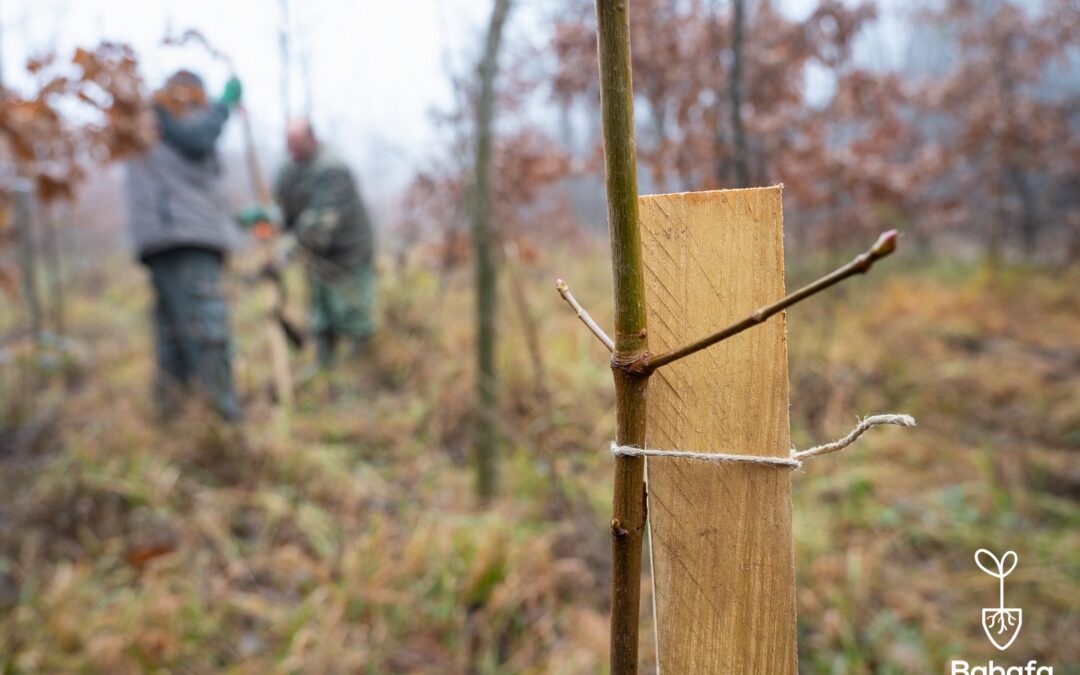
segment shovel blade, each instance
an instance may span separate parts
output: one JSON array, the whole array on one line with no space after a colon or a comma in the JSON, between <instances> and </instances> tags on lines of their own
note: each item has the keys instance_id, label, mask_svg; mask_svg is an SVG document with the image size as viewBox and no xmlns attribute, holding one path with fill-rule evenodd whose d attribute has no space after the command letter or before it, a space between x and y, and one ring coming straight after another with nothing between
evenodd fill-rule
<instances>
[{"instance_id":1,"label":"shovel blade","mask_svg":"<svg viewBox=\"0 0 1080 675\"><path fill-rule=\"evenodd\" d=\"M1013 643L1019 634L1022 623L1022 608L983 608L982 613L982 624L987 637L996 648L1003 651Z\"/></svg>"}]
</instances>

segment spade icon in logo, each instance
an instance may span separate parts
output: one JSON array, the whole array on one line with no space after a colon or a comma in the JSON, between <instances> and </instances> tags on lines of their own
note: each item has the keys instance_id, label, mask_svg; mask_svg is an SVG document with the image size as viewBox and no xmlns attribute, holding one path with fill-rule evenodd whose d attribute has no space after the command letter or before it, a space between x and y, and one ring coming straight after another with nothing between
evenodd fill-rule
<instances>
[{"instance_id":1,"label":"spade icon in logo","mask_svg":"<svg viewBox=\"0 0 1080 675\"><path fill-rule=\"evenodd\" d=\"M1019 634L1022 622L1022 608L1005 608L1004 597L1004 580L1015 568L1018 562L1018 555L1013 551L1008 551L999 558L987 549L979 549L975 555L975 560L980 569L999 580L999 602L997 608L982 608L982 623L984 631L991 642L998 650L1005 650L1013 643Z\"/></svg>"}]
</instances>

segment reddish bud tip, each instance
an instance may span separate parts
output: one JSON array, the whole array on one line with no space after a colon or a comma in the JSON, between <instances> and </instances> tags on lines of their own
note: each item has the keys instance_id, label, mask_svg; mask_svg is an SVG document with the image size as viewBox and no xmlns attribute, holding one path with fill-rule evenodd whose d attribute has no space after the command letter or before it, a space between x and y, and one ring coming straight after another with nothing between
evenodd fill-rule
<instances>
[{"instance_id":1,"label":"reddish bud tip","mask_svg":"<svg viewBox=\"0 0 1080 675\"><path fill-rule=\"evenodd\" d=\"M877 257L882 257L890 254L896 250L899 234L897 230L893 229L881 234L870 251Z\"/></svg>"}]
</instances>

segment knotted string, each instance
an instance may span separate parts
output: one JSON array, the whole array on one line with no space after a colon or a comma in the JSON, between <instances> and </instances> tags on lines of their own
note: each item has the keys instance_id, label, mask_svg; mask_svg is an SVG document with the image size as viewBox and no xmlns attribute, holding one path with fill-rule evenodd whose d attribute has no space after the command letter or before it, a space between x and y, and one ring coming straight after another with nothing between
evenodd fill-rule
<instances>
[{"instance_id":1,"label":"knotted string","mask_svg":"<svg viewBox=\"0 0 1080 675\"><path fill-rule=\"evenodd\" d=\"M640 448L632 446L622 446L612 441L610 449L613 456L649 457L667 457L689 459L712 462L732 462L784 467L795 469L800 468L804 461L822 455L837 452L851 445L870 428L881 425L916 426L916 421L912 416L903 414L881 414L867 417L860 421L856 427L844 437L833 442L817 446L801 451L792 449L788 457L776 457L690 451Z\"/></svg>"}]
</instances>

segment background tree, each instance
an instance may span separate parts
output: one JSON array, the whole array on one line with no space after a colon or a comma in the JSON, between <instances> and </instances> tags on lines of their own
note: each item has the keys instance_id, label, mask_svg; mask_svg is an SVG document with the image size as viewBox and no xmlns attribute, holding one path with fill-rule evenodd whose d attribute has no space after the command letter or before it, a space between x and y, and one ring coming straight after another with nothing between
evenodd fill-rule
<instances>
[{"instance_id":1,"label":"background tree","mask_svg":"<svg viewBox=\"0 0 1080 675\"><path fill-rule=\"evenodd\" d=\"M1059 229L1077 217L1075 178L1080 148L1075 127L1080 121L1080 89L1065 82L1068 63L1075 58L1076 35L1080 32L1080 10L1072 0L1051 0L1034 8L1013 0L977 4L968 0L948 0L941 9L920 15L922 25L953 45L952 67L940 81L928 83L921 98L924 130L949 160L938 179L944 183L932 204L945 211L956 221L966 222L982 232L990 257L999 258L1009 237L1016 236L1025 255L1035 255L1041 233L1049 227Z\"/></svg>"},{"instance_id":2,"label":"background tree","mask_svg":"<svg viewBox=\"0 0 1080 675\"><path fill-rule=\"evenodd\" d=\"M983 242L995 256L1009 240L1033 255L1045 230L1080 241L1080 227L1075 186L1080 88L1070 74L1080 13L1072 0L1054 0L1034 6L1008 0L985 3L950 0L931 10L906 10L893 15L917 57L905 63L872 64L854 48L878 14L873 2L851 5L831 0L819 1L803 20L793 20L768 0L658 2L645 0L634 6L642 20L631 26L635 77L643 189L647 192L784 183L790 232L800 241L837 247L874 229L903 226L925 250L933 237L949 233ZM550 43L557 59L549 79L556 102L581 101L595 109L596 84L581 75L596 63L590 30L594 23L587 0L569 0L555 20ZM924 68L927 34L941 53L932 69ZM592 147L600 141L592 128ZM812 71L816 86L806 84Z\"/></svg>"},{"instance_id":3,"label":"background tree","mask_svg":"<svg viewBox=\"0 0 1080 675\"><path fill-rule=\"evenodd\" d=\"M657 190L691 190L816 179L815 166L805 165L825 143L820 108L811 104L805 84L806 73L812 66L838 77L851 64L851 47L861 27L875 16L869 4L849 8L838 2L823 2L804 21L792 21L767 2L740 3L729 12L720 12L717 3L688 2L672 3L647 1L635 6L635 15L642 18L631 25L632 42L640 46L632 52L636 96L643 112L638 153L648 173L642 179ZM590 40L591 20L584 11L585 0L570 0L570 11L553 27L552 44L557 60L551 80L555 98L597 100L596 84L579 76L596 63Z\"/></svg>"},{"instance_id":4,"label":"background tree","mask_svg":"<svg viewBox=\"0 0 1080 675\"><path fill-rule=\"evenodd\" d=\"M35 210L26 195L17 209L12 209L15 180L27 180L34 195L45 204L61 199L70 200L91 167L125 158L149 146L155 133L134 53L125 45L103 42L93 49L78 48L66 62L51 55L30 60L26 66L35 81L33 94L28 95L0 86L0 158L5 159L11 173L0 177L0 211L8 215L0 219L0 240L18 240L22 254L16 257L22 269L24 291L35 333L40 332L43 313L36 298L35 239L32 226ZM12 274L0 265L0 280L10 291ZM56 235L50 223L48 240L54 243Z\"/></svg>"},{"instance_id":5,"label":"background tree","mask_svg":"<svg viewBox=\"0 0 1080 675\"><path fill-rule=\"evenodd\" d=\"M495 103L495 81L503 32L511 4L511 0L495 0L487 32L483 54L477 69L479 88L476 105L475 162L474 182L471 193L472 233L476 279L477 374L476 385L477 407L475 450L478 495L482 501L488 501L496 490L496 425L497 407L495 354L497 281L491 231L491 188L490 183Z\"/></svg>"},{"instance_id":6,"label":"background tree","mask_svg":"<svg viewBox=\"0 0 1080 675\"><path fill-rule=\"evenodd\" d=\"M77 49L69 62L60 62L53 55L29 61L27 68L37 81L35 94L25 97L7 89L0 110L0 151L14 163L16 174L33 182L38 196L45 201L72 197L75 186L85 176L88 165L122 159L145 148L152 142L155 133L134 54L127 46L105 42L93 49Z\"/></svg>"},{"instance_id":7,"label":"background tree","mask_svg":"<svg viewBox=\"0 0 1080 675\"><path fill-rule=\"evenodd\" d=\"M734 187L750 187L749 161L746 136L743 119L742 101L743 79L743 67L745 24L745 0L733 0L732 5L731 48L731 71L729 89L730 94L731 124L734 143L734 155L732 161L735 176Z\"/></svg>"}]
</instances>

